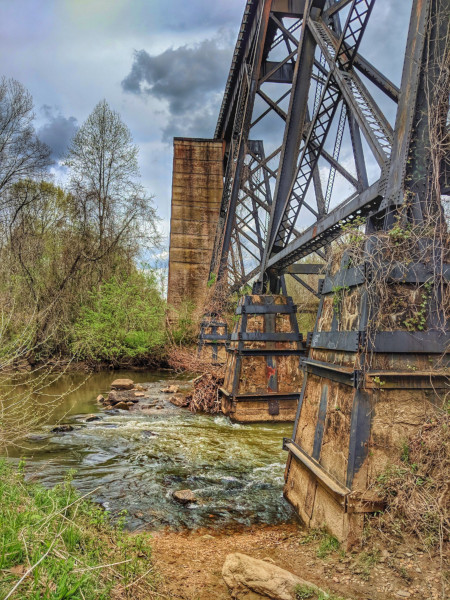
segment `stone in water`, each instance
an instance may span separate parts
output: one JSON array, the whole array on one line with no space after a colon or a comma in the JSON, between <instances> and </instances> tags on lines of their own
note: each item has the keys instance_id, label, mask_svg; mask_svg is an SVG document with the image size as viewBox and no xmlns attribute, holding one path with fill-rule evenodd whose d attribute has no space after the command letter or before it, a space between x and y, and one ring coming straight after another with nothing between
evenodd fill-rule
<instances>
[{"instance_id":1,"label":"stone in water","mask_svg":"<svg viewBox=\"0 0 450 600\"><path fill-rule=\"evenodd\" d=\"M112 382L111 387L114 390L129 390L133 389L134 385L134 384L133 380L129 379L117 379Z\"/></svg>"},{"instance_id":2,"label":"stone in water","mask_svg":"<svg viewBox=\"0 0 450 600\"><path fill-rule=\"evenodd\" d=\"M188 490L179 490L174 492L173 494L173 498L177 501L182 504L186 504L197 501L197 499L195 495L192 491L187 489Z\"/></svg>"}]
</instances>

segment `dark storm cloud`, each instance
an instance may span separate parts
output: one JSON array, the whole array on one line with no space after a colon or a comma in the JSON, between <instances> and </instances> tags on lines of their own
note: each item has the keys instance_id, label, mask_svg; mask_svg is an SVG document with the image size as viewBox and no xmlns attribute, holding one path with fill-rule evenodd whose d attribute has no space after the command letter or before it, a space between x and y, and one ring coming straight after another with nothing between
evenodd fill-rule
<instances>
[{"instance_id":1,"label":"dark storm cloud","mask_svg":"<svg viewBox=\"0 0 450 600\"><path fill-rule=\"evenodd\" d=\"M183 46L176 49L171 48L158 55L152 56L144 50L136 51L134 57L133 64L130 72L122 82L122 87L124 91L140 95L150 95L162 100L168 101L170 113L174 115L182 115L188 111L196 110L207 103L211 94L224 89L226 79L229 68L231 55L230 48L221 48L215 40L205 40L193 47Z\"/></svg>"},{"instance_id":2,"label":"dark storm cloud","mask_svg":"<svg viewBox=\"0 0 450 600\"><path fill-rule=\"evenodd\" d=\"M61 158L66 152L71 140L75 134L78 128L76 117L64 117L60 112L56 112L55 108L48 105L43 105L40 110L44 115L47 122L38 129L38 137L50 147L52 151L52 156L56 159Z\"/></svg>"}]
</instances>

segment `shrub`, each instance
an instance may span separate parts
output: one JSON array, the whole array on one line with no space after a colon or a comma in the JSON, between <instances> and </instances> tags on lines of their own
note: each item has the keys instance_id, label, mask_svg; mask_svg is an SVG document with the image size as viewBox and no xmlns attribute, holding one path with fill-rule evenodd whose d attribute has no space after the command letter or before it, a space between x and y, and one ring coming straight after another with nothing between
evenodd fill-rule
<instances>
[{"instance_id":1,"label":"shrub","mask_svg":"<svg viewBox=\"0 0 450 600\"><path fill-rule=\"evenodd\" d=\"M165 303L160 294L154 273L135 272L123 277L115 276L90 293L88 305L81 308L80 315L75 323L71 337L71 349L78 358L98 361L108 361L114 363L145 358L162 347L165 340Z\"/></svg>"}]
</instances>

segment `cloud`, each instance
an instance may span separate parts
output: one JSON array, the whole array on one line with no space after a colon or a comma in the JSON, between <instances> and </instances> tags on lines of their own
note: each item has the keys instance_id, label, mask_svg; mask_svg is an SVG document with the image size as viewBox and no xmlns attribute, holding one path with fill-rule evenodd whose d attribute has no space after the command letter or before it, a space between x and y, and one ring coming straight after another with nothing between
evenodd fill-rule
<instances>
[{"instance_id":1,"label":"cloud","mask_svg":"<svg viewBox=\"0 0 450 600\"><path fill-rule=\"evenodd\" d=\"M169 120L167 124L162 130L162 141L171 144L173 137L186 137L209 138L213 138L217 121L221 100L220 96L213 99L206 105L202 109L182 115L176 116L172 116Z\"/></svg>"},{"instance_id":2,"label":"cloud","mask_svg":"<svg viewBox=\"0 0 450 600\"><path fill-rule=\"evenodd\" d=\"M229 48L221 47L216 40L205 40L192 47L186 45L175 49L170 48L158 55L153 56L144 50L140 50L135 52L131 71L122 82L122 87L125 92L133 93L141 96L150 95L158 99L167 101L171 115L183 115L189 111L196 110L207 103L212 94L223 91L228 73L231 53Z\"/></svg>"},{"instance_id":3,"label":"cloud","mask_svg":"<svg viewBox=\"0 0 450 600\"><path fill-rule=\"evenodd\" d=\"M46 121L38 130L38 137L50 147L52 151L52 156L56 159L62 158L66 152L71 140L75 134L78 128L77 119L72 116L67 118L63 116L59 110L49 105L43 105L41 109Z\"/></svg>"}]
</instances>

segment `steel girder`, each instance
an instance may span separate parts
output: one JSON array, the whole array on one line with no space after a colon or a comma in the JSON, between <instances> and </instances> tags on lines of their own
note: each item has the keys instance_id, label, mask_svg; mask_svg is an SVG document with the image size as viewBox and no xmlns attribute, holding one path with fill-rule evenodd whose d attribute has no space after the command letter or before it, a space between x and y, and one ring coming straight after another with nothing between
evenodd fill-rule
<instances>
[{"instance_id":1,"label":"steel girder","mask_svg":"<svg viewBox=\"0 0 450 600\"><path fill-rule=\"evenodd\" d=\"M376 0L248 0L234 55L215 135L226 141L226 166L223 196L211 267L220 277L227 276L231 287L235 289L256 278L262 286L264 272L280 274L285 267L314 252L318 253L340 235L346 223L387 209L404 198L408 156L414 150L418 158L425 150L411 133L420 126L420 110L425 110L422 80L426 61L424 50L427 30L438 8L448 16L450 0L413 0L402 80L400 89L358 52ZM397 114L394 128L382 110L387 101L393 104ZM378 169L378 176L369 180L368 167ZM435 53L445 51L436 44ZM346 151L341 157L343 140ZM442 186L448 186L448 175Z\"/></svg>"}]
</instances>

